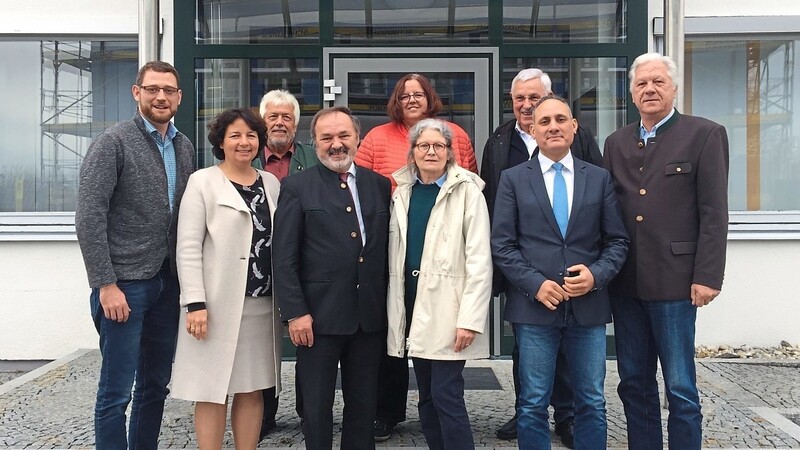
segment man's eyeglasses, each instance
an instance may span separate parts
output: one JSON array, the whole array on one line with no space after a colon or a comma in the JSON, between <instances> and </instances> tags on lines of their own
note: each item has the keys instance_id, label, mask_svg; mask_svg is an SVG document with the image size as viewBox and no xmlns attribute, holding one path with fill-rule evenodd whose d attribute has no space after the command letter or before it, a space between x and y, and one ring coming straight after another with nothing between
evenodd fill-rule
<instances>
[{"instance_id":1,"label":"man's eyeglasses","mask_svg":"<svg viewBox=\"0 0 800 450\"><path fill-rule=\"evenodd\" d=\"M415 92L417 93L409 94L405 94L401 95L398 97L401 102L409 102L412 98L417 101L419 102L420 101L426 97L424 93L420 92Z\"/></svg>"},{"instance_id":2,"label":"man's eyeglasses","mask_svg":"<svg viewBox=\"0 0 800 450\"><path fill-rule=\"evenodd\" d=\"M433 148L435 152L440 152L444 151L447 147L445 144L439 143L435 143L431 144L427 143L420 143L415 146L419 150L426 153L432 148Z\"/></svg>"},{"instance_id":3,"label":"man's eyeglasses","mask_svg":"<svg viewBox=\"0 0 800 450\"><path fill-rule=\"evenodd\" d=\"M528 96L518 95L513 97L514 102L519 103L524 103L526 99L530 101L531 103L535 105L542 97L536 94L533 94Z\"/></svg>"},{"instance_id":4,"label":"man's eyeglasses","mask_svg":"<svg viewBox=\"0 0 800 450\"><path fill-rule=\"evenodd\" d=\"M143 85L138 86L150 95L158 95L159 91L163 90L166 96L173 96L177 94L179 90L178 88L170 86L161 87L154 85L149 85L145 86Z\"/></svg>"}]
</instances>

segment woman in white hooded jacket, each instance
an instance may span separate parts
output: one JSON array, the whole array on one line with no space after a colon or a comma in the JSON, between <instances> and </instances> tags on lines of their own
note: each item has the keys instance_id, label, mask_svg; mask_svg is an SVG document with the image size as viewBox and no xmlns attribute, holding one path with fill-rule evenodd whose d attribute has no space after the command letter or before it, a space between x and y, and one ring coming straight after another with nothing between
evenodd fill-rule
<instances>
[{"instance_id":1,"label":"woman in white hooded jacket","mask_svg":"<svg viewBox=\"0 0 800 450\"><path fill-rule=\"evenodd\" d=\"M414 126L409 133L410 146L407 166L392 174L398 185L393 195L389 239L389 271L387 352L391 357L412 357L419 390L419 414L423 432L431 449L461 449L475 447L464 400L464 382L462 374L466 359L488 358L488 315L491 296L492 270L489 217L482 191L484 183L478 176L455 165L451 132L446 123L436 119L425 119Z\"/></svg>"}]
</instances>

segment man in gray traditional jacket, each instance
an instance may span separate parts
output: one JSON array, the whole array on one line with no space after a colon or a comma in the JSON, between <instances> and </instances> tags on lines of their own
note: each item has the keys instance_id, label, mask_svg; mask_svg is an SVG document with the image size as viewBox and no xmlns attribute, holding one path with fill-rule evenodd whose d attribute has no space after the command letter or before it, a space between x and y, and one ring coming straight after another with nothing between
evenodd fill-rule
<instances>
[{"instance_id":1,"label":"man in gray traditional jacket","mask_svg":"<svg viewBox=\"0 0 800 450\"><path fill-rule=\"evenodd\" d=\"M178 72L171 64L153 60L140 69L132 93L139 109L133 119L118 123L94 139L84 159L80 174L79 193L76 215L76 229L91 288L90 303L92 316L100 337L101 365L95 409L95 445L101 449L156 448L175 348L179 315L179 289L175 266L176 224L180 199L189 176L195 167L195 150L188 138L177 130L171 121L181 100ZM126 439L126 411L135 381L129 429Z\"/></svg>"}]
</instances>

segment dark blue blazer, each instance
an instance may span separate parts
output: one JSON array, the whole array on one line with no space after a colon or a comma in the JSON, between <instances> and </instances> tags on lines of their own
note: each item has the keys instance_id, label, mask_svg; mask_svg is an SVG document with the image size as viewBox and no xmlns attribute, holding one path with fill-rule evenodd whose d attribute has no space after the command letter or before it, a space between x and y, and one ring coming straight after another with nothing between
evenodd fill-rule
<instances>
[{"instance_id":1,"label":"dark blue blazer","mask_svg":"<svg viewBox=\"0 0 800 450\"><path fill-rule=\"evenodd\" d=\"M388 179L368 169L356 167L356 182L366 235L366 245L362 247L360 232L349 189L343 188L338 174L319 164L284 179L274 217L273 250L274 294L279 306L282 320L285 321L311 313L314 333L325 335L347 335L355 333L359 327L366 332L383 331L387 326L386 303L388 272L387 250L388 240L389 206L391 187Z\"/></svg>"},{"instance_id":2,"label":"dark blue blazer","mask_svg":"<svg viewBox=\"0 0 800 450\"><path fill-rule=\"evenodd\" d=\"M525 163L506 170L501 174L495 204L491 240L494 262L508 281L506 292L507 300L504 317L508 322L543 325L553 324L561 315L559 310L565 307L565 303L561 303L556 311L551 311L534 298L542 283L549 279L562 284L566 268L575 264L585 264L595 278L595 289L582 296L569 299L575 317L580 325L597 325L611 322L611 311L606 287L621 269L627 254L628 238L615 195L613 181L606 170L575 158L573 202L566 237L561 236L547 193L538 158L534 158Z\"/></svg>"}]
</instances>

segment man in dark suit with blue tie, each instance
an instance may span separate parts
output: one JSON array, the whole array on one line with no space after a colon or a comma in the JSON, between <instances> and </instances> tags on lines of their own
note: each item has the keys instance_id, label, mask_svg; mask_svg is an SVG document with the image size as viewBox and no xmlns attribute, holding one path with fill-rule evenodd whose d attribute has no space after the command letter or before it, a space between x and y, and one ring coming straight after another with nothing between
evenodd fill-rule
<instances>
[{"instance_id":1,"label":"man in dark suit with blue tie","mask_svg":"<svg viewBox=\"0 0 800 450\"><path fill-rule=\"evenodd\" d=\"M612 179L606 170L572 157L570 149L577 127L566 100L548 95L537 104L531 129L539 148L538 155L527 162L506 170L501 175L495 205L491 240L494 262L508 281L505 319L513 323L520 352L521 393L518 414L518 444L521 449L550 449L550 435L547 410L552 390L556 356L560 345L564 345L575 395L575 413L574 434L576 449L605 449L607 435L604 390L606 343L605 326L612 319L606 286L622 267L627 253L628 239L616 199Z\"/></svg>"},{"instance_id":2,"label":"man in dark suit with blue tie","mask_svg":"<svg viewBox=\"0 0 800 450\"><path fill-rule=\"evenodd\" d=\"M289 335L297 350L298 381L302 391L305 442L308 449L332 449L333 414L332 409L336 387L337 365L341 367L342 391L345 405L342 426L341 449L374 449L373 428L375 417L379 360L385 347L387 278L388 274L387 256L390 180L372 171L356 166L353 162L359 139L359 122L344 106L320 110L311 121L312 136L320 163L284 180L276 210L273 240L274 290L283 321L288 322Z\"/></svg>"}]
</instances>

